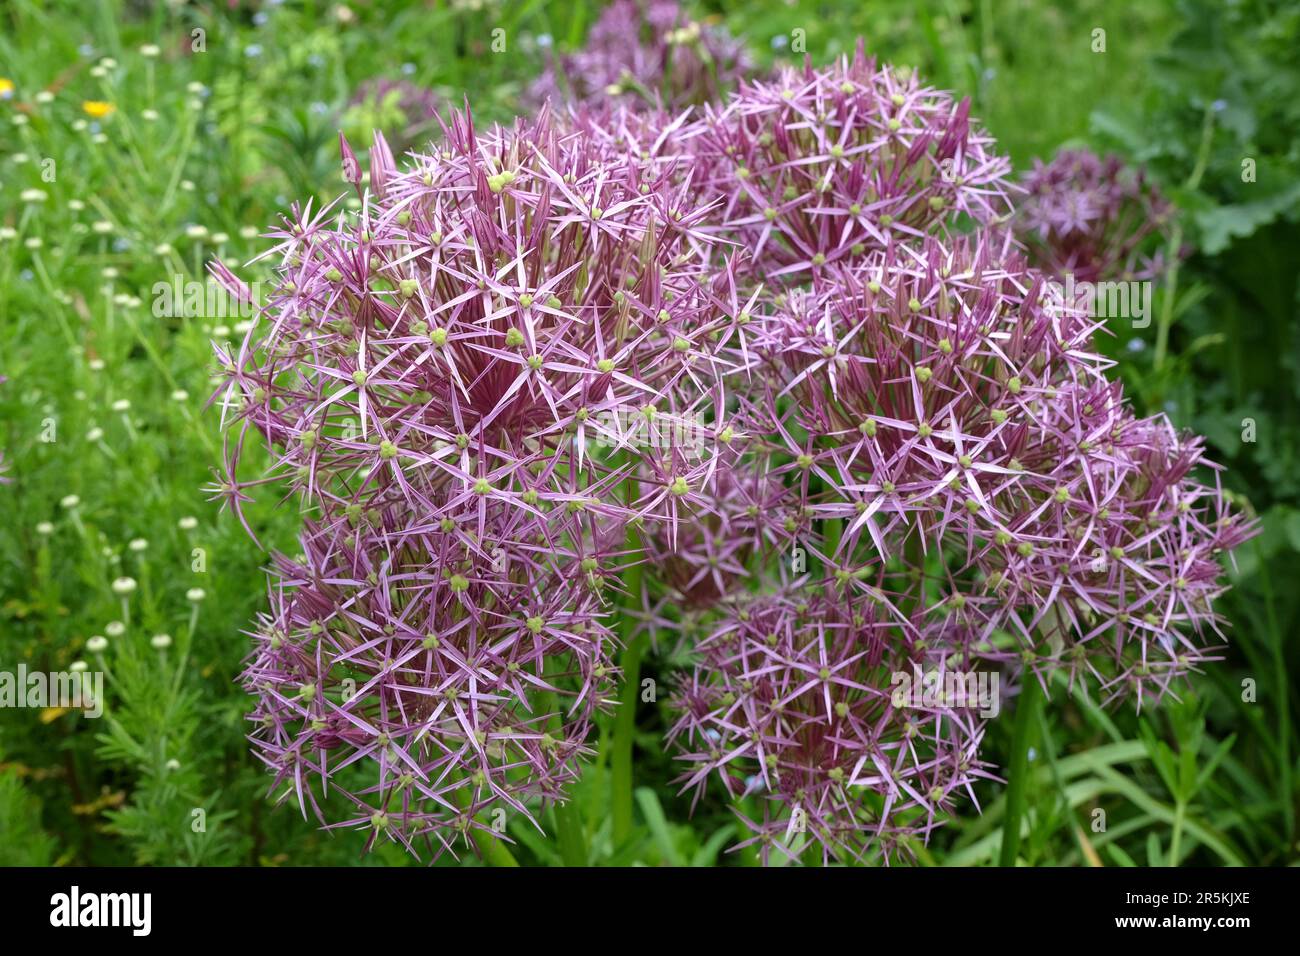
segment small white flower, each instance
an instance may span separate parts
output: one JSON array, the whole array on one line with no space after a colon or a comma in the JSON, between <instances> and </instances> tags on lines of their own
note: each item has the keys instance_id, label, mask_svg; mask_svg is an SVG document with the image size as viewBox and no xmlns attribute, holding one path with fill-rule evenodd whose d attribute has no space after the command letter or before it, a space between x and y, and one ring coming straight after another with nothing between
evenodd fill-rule
<instances>
[{"instance_id":1,"label":"small white flower","mask_svg":"<svg viewBox=\"0 0 1300 956\"><path fill-rule=\"evenodd\" d=\"M126 412L131 406L129 399L118 399L112 403L111 409L116 412Z\"/></svg>"},{"instance_id":2,"label":"small white flower","mask_svg":"<svg viewBox=\"0 0 1300 956\"><path fill-rule=\"evenodd\" d=\"M106 279L114 279L118 277L119 273L115 267L105 267L101 272L101 276Z\"/></svg>"},{"instance_id":3,"label":"small white flower","mask_svg":"<svg viewBox=\"0 0 1300 956\"><path fill-rule=\"evenodd\" d=\"M176 389L171 393L171 397L174 401L181 402L188 400L189 396L188 392L183 389Z\"/></svg>"},{"instance_id":4,"label":"small white flower","mask_svg":"<svg viewBox=\"0 0 1300 956\"><path fill-rule=\"evenodd\" d=\"M208 236L208 230L203 225L191 225L186 227L186 236L193 239L202 239Z\"/></svg>"},{"instance_id":5,"label":"small white flower","mask_svg":"<svg viewBox=\"0 0 1300 956\"><path fill-rule=\"evenodd\" d=\"M104 133L96 133L91 138L91 143L98 145L102 145L108 142L108 136Z\"/></svg>"},{"instance_id":6,"label":"small white flower","mask_svg":"<svg viewBox=\"0 0 1300 956\"><path fill-rule=\"evenodd\" d=\"M11 122L16 126L22 126L28 124L28 119L25 114L17 113L11 117Z\"/></svg>"},{"instance_id":7,"label":"small white flower","mask_svg":"<svg viewBox=\"0 0 1300 956\"><path fill-rule=\"evenodd\" d=\"M93 443L101 440L104 434L103 429L98 427L94 427L89 431L87 433L86 440Z\"/></svg>"},{"instance_id":8,"label":"small white flower","mask_svg":"<svg viewBox=\"0 0 1300 956\"><path fill-rule=\"evenodd\" d=\"M88 639L86 643L86 647L89 652L97 654L101 653L108 647L108 642L106 638L99 635L95 635Z\"/></svg>"},{"instance_id":9,"label":"small white flower","mask_svg":"<svg viewBox=\"0 0 1300 956\"><path fill-rule=\"evenodd\" d=\"M38 104L48 104L54 100L54 94L48 90L42 90L36 94L35 99Z\"/></svg>"},{"instance_id":10,"label":"small white flower","mask_svg":"<svg viewBox=\"0 0 1300 956\"><path fill-rule=\"evenodd\" d=\"M103 67L106 70L111 70L117 67L117 61L111 57L104 57L99 62L99 66Z\"/></svg>"},{"instance_id":11,"label":"small white flower","mask_svg":"<svg viewBox=\"0 0 1300 956\"><path fill-rule=\"evenodd\" d=\"M45 536L51 535L54 531L54 525L50 522L46 521L38 522L35 528L36 532L40 535Z\"/></svg>"},{"instance_id":12,"label":"small white flower","mask_svg":"<svg viewBox=\"0 0 1300 956\"><path fill-rule=\"evenodd\" d=\"M198 523L197 519L192 516L184 516L178 520L178 527L182 530L190 531L196 528Z\"/></svg>"},{"instance_id":13,"label":"small white flower","mask_svg":"<svg viewBox=\"0 0 1300 956\"><path fill-rule=\"evenodd\" d=\"M257 237L258 233L257 228L253 226L243 226L239 231L240 236L245 239L253 239Z\"/></svg>"},{"instance_id":14,"label":"small white flower","mask_svg":"<svg viewBox=\"0 0 1300 956\"><path fill-rule=\"evenodd\" d=\"M166 768L171 771L176 771L180 769L181 764L177 759L171 758L166 763Z\"/></svg>"},{"instance_id":15,"label":"small white flower","mask_svg":"<svg viewBox=\"0 0 1300 956\"><path fill-rule=\"evenodd\" d=\"M103 359L99 358L89 359L88 366L91 371L102 371L105 367L105 363Z\"/></svg>"},{"instance_id":16,"label":"small white flower","mask_svg":"<svg viewBox=\"0 0 1300 956\"><path fill-rule=\"evenodd\" d=\"M109 221L101 220L92 224L92 230L97 234L105 235L111 233L114 228L113 223Z\"/></svg>"},{"instance_id":17,"label":"small white flower","mask_svg":"<svg viewBox=\"0 0 1300 956\"><path fill-rule=\"evenodd\" d=\"M137 587L137 583L132 577L121 577L114 580L112 584L112 589L116 594L124 596L129 595L135 591Z\"/></svg>"},{"instance_id":18,"label":"small white flower","mask_svg":"<svg viewBox=\"0 0 1300 956\"><path fill-rule=\"evenodd\" d=\"M6 226L7 227L0 227L0 240L11 240L17 237L17 232L14 228Z\"/></svg>"},{"instance_id":19,"label":"small white flower","mask_svg":"<svg viewBox=\"0 0 1300 956\"><path fill-rule=\"evenodd\" d=\"M146 109L142 111L141 116L145 121L153 122L159 120L159 112L153 109Z\"/></svg>"},{"instance_id":20,"label":"small white flower","mask_svg":"<svg viewBox=\"0 0 1300 956\"><path fill-rule=\"evenodd\" d=\"M26 164L29 160L29 156L23 152L16 152L11 157L11 161L18 165Z\"/></svg>"},{"instance_id":21,"label":"small white flower","mask_svg":"<svg viewBox=\"0 0 1300 956\"><path fill-rule=\"evenodd\" d=\"M153 251L156 255L163 256L170 255L174 248L168 243L163 242L155 246Z\"/></svg>"},{"instance_id":22,"label":"small white flower","mask_svg":"<svg viewBox=\"0 0 1300 956\"><path fill-rule=\"evenodd\" d=\"M119 637L124 634L126 629L124 623L119 621L113 621L108 624L105 629L108 637Z\"/></svg>"},{"instance_id":23,"label":"small white flower","mask_svg":"<svg viewBox=\"0 0 1300 956\"><path fill-rule=\"evenodd\" d=\"M77 673L81 673L88 670L88 666L85 661L79 660L75 660L69 666L70 672Z\"/></svg>"},{"instance_id":24,"label":"small white flower","mask_svg":"<svg viewBox=\"0 0 1300 956\"><path fill-rule=\"evenodd\" d=\"M69 209L73 211L82 211L85 207L85 203L78 199L72 199L67 204Z\"/></svg>"},{"instance_id":25,"label":"small white flower","mask_svg":"<svg viewBox=\"0 0 1300 956\"><path fill-rule=\"evenodd\" d=\"M139 48L139 51L142 56L149 58L154 58L159 56L161 51L159 46L154 44L145 44Z\"/></svg>"},{"instance_id":26,"label":"small white flower","mask_svg":"<svg viewBox=\"0 0 1300 956\"><path fill-rule=\"evenodd\" d=\"M70 510L77 507L80 503L80 497L74 494L70 494L62 498L60 502L61 506L65 509Z\"/></svg>"},{"instance_id":27,"label":"small white flower","mask_svg":"<svg viewBox=\"0 0 1300 956\"><path fill-rule=\"evenodd\" d=\"M229 327L225 325L217 325L212 330L212 334L219 338L224 338L229 337L231 331Z\"/></svg>"},{"instance_id":28,"label":"small white flower","mask_svg":"<svg viewBox=\"0 0 1300 956\"><path fill-rule=\"evenodd\" d=\"M179 184L182 191L192 192L196 189L196 185L192 180L184 179Z\"/></svg>"},{"instance_id":29,"label":"small white flower","mask_svg":"<svg viewBox=\"0 0 1300 956\"><path fill-rule=\"evenodd\" d=\"M157 634L152 637L150 642L153 647L160 650L165 649L172 645L172 637L167 634Z\"/></svg>"},{"instance_id":30,"label":"small white flower","mask_svg":"<svg viewBox=\"0 0 1300 956\"><path fill-rule=\"evenodd\" d=\"M107 76L108 70L101 65L96 66L91 68L89 72L93 78L101 79Z\"/></svg>"},{"instance_id":31,"label":"small white flower","mask_svg":"<svg viewBox=\"0 0 1300 956\"><path fill-rule=\"evenodd\" d=\"M144 552L148 547L148 540L141 538L135 538L130 541L128 545L129 550L136 553Z\"/></svg>"},{"instance_id":32,"label":"small white flower","mask_svg":"<svg viewBox=\"0 0 1300 956\"><path fill-rule=\"evenodd\" d=\"M196 604L202 602L206 596L206 592L201 588L196 587L188 590L186 594L187 600Z\"/></svg>"},{"instance_id":33,"label":"small white flower","mask_svg":"<svg viewBox=\"0 0 1300 956\"><path fill-rule=\"evenodd\" d=\"M195 81L187 84L187 91L192 94L199 95L203 94L206 90L206 87L200 82Z\"/></svg>"},{"instance_id":34,"label":"small white flower","mask_svg":"<svg viewBox=\"0 0 1300 956\"><path fill-rule=\"evenodd\" d=\"M34 188L24 189L20 194L20 198L22 202L32 204L45 202L48 197L47 193L42 190Z\"/></svg>"},{"instance_id":35,"label":"small white flower","mask_svg":"<svg viewBox=\"0 0 1300 956\"><path fill-rule=\"evenodd\" d=\"M43 245L43 240L39 237L30 237L23 242L25 246L30 249L40 249Z\"/></svg>"},{"instance_id":36,"label":"small white flower","mask_svg":"<svg viewBox=\"0 0 1300 956\"><path fill-rule=\"evenodd\" d=\"M223 232L217 232L212 234L212 242L216 244L223 244L229 241L229 237L227 233Z\"/></svg>"},{"instance_id":37,"label":"small white flower","mask_svg":"<svg viewBox=\"0 0 1300 956\"><path fill-rule=\"evenodd\" d=\"M79 132L86 130L88 127L88 122L83 119L77 119L71 124L72 130Z\"/></svg>"}]
</instances>

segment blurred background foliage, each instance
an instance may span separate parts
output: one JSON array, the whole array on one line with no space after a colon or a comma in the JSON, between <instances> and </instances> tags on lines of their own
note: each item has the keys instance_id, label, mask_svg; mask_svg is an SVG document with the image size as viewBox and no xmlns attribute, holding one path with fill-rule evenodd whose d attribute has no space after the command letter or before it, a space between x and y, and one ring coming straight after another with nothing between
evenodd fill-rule
<instances>
[{"instance_id":1,"label":"blurred background foliage","mask_svg":"<svg viewBox=\"0 0 1300 956\"><path fill-rule=\"evenodd\" d=\"M358 95L368 81L405 81L447 107L471 100L478 122L508 121L548 55L578 46L600 8L593 0L498 2L122 2L118 0L11 0L0 9L0 298L0 443L13 483L0 488L0 669L64 670L76 659L97 665L85 642L119 620L125 631L108 639L108 715L95 722L61 710L0 710L0 864L411 864L391 845L362 860L349 834L328 834L264 799L267 782L243 741L246 700L235 682L247 645L243 631L265 601L264 558L205 495L220 440L211 394L210 341L237 335L237 318L223 324L154 316L153 284L196 277L210 255L241 263L261 250L256 234L293 200L339 192L336 134L342 125L361 143L372 125L417 140L427 132L390 97ZM1260 515L1264 533L1242 549L1224 610L1231 624L1225 658L1176 700L1141 713L1102 710L1077 688L1055 687L1033 755L1022 860L1039 865L1288 864L1300 857L1295 826L1300 517L1300 260L1300 5L1266 0L910 0L744 3L727 1L692 8L746 38L761 66L845 53L859 34L878 57L918 68L929 83L963 93L1021 172L1064 147L1085 146L1142 164L1179 209L1180 269L1156 291L1155 321L1145 330L1114 322L1108 344L1134 404L1206 435L1227 485ZM717 794L692 809L669 782L678 774L662 747L663 705L643 704L638 714L637 823L632 838L617 846L609 835L607 770L597 758L575 791L593 864L752 864L750 854L728 852L739 824ZM923 865L985 864L998 859L1003 789L992 783L917 855ZM263 543L291 549L298 516L271 499L249 509ZM558 863L554 842L521 825L510 829L524 863ZM987 755L1004 765L1009 723L993 724ZM128 574L140 583L126 614L110 582ZM680 661L656 658L642 675L669 682ZM159 632L174 636L166 652L149 644ZM493 53L494 30L503 30L508 52Z\"/></svg>"}]
</instances>

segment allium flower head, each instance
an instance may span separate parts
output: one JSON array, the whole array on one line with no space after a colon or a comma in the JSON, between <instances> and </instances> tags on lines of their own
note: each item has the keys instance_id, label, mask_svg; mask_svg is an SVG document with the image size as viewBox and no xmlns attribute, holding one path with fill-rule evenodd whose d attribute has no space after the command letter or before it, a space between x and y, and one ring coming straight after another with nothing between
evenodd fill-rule
<instances>
[{"instance_id":1,"label":"allium flower head","mask_svg":"<svg viewBox=\"0 0 1300 956\"><path fill-rule=\"evenodd\" d=\"M1051 294L1041 273L1027 267L1004 229L946 242L933 237L868 253L857 263L815 273L809 285L751 302L749 387L735 415L747 435L731 484L779 503L788 561L747 570L760 595L728 576L763 523L747 529L723 508L662 559L678 589L651 618L652 629L688 628L700 634L695 668L673 699L679 714L672 735L690 766L683 782L699 789L716 777L731 795L765 796L761 819L745 819L765 853L831 861L894 856L936 826L983 772L977 753L985 711L944 697L917 705L889 693L900 673L992 681L1008 688L1062 671L1099 689L1104 698L1157 699L1211 655L1222 635L1212 602L1223 591L1221 559L1255 529L1229 506L1202 454L1201 441L1176 433L1164 418L1137 419L1107 375L1110 362L1092 349L1097 322Z\"/></svg>"},{"instance_id":2,"label":"allium flower head","mask_svg":"<svg viewBox=\"0 0 1300 956\"><path fill-rule=\"evenodd\" d=\"M1250 532L1216 488L1201 487L1191 472L1203 463L1200 443L1177 435L1163 419L1137 420L1124 403L1121 386L1105 377L1109 362L1091 348L1096 322L1052 300L1039 273L1027 270L1004 237L943 245L932 238L919 249L896 248L869 257L857 268L778 300L761 348L769 357L769 429L781 460L771 471L799 490L808 514L836 526L835 537L809 545L828 566L860 574L863 564L880 570L877 585L899 608L931 607L964 623L957 651L965 658L1004 655L994 638L1010 632L1024 664L1040 675L1058 667L1094 674L1108 694L1160 694L1201 659L1217 628L1211 602L1220 591L1218 558Z\"/></svg>"},{"instance_id":3,"label":"allium flower head","mask_svg":"<svg viewBox=\"0 0 1300 956\"><path fill-rule=\"evenodd\" d=\"M538 104L549 98L591 103L613 102L643 106L661 104L674 108L716 100L753 66L743 44L722 28L692 20L675 0L615 0L601 12L582 50L554 59L529 91L529 99Z\"/></svg>"},{"instance_id":4,"label":"allium flower head","mask_svg":"<svg viewBox=\"0 0 1300 956\"><path fill-rule=\"evenodd\" d=\"M1077 281L1150 279L1164 271L1159 251L1150 249L1153 238L1167 231L1174 210L1141 170L1134 170L1113 154L1103 159L1086 150L1064 150L1046 165L1039 159L1022 184L1027 195L1019 201L1015 223L1018 236L1030 249L1031 263L1058 277L1071 273Z\"/></svg>"},{"instance_id":5,"label":"allium flower head","mask_svg":"<svg viewBox=\"0 0 1300 956\"><path fill-rule=\"evenodd\" d=\"M418 833L436 853L494 799L522 808L528 796L558 797L612 676L602 593L621 567L642 557L624 544L632 517L677 531L680 509L709 488L720 440L680 442L666 425L714 416L718 379L729 367L735 318L720 306L735 276L710 264L692 198L684 186L646 178L639 163L611 160L581 134L555 128L545 110L534 120L480 134L468 114L452 115L439 146L400 169L377 134L360 212L296 210L275 233L280 285L236 354L221 354L228 374L223 401L232 430L226 475L216 489L238 513L252 485L272 482L288 488L310 513L300 561L280 560L273 610L258 630L259 652L245 679L259 699L257 746L303 808L336 786L358 807L341 825L370 826L409 846ZM238 475L244 441L256 432L275 450L271 474L245 482ZM227 268L215 263L213 273L237 295L245 289ZM617 484L636 474L640 493L628 499ZM354 156L344 139L345 166L359 184ZM334 771L365 761L358 781Z\"/></svg>"},{"instance_id":6,"label":"allium flower head","mask_svg":"<svg viewBox=\"0 0 1300 956\"><path fill-rule=\"evenodd\" d=\"M923 642L900 639L889 603L852 591L792 588L749 602L721 623L699 646L700 664L672 701L680 715L670 734L690 766L683 780L699 791L711 777L718 777L731 796L755 794L762 809L762 819L745 819L754 836L740 844L757 843L765 863L776 853L797 860L809 846L823 862L866 861L908 853L909 838L923 837L939 822L954 799L970 794L972 781L984 774L975 751L982 733L980 717L969 708L895 706L892 678L901 666L924 663L930 655Z\"/></svg>"},{"instance_id":7,"label":"allium flower head","mask_svg":"<svg viewBox=\"0 0 1300 956\"><path fill-rule=\"evenodd\" d=\"M766 282L792 282L809 278L902 240L914 240L946 227L959 215L985 224L1008 214L1005 179L1010 163L992 152L993 142L969 120L969 100L955 102L949 93L922 86L914 73L884 66L865 56L860 41L855 55L824 69L784 69L772 80L745 82L724 109L709 109L693 150L709 195L722 198L723 233L752 252L754 274Z\"/></svg>"}]
</instances>

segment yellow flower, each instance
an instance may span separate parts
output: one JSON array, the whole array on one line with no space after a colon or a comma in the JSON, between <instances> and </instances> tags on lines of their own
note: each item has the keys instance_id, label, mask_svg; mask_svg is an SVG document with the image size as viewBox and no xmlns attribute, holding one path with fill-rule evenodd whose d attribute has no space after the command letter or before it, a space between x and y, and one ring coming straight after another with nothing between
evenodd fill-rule
<instances>
[{"instance_id":1,"label":"yellow flower","mask_svg":"<svg viewBox=\"0 0 1300 956\"><path fill-rule=\"evenodd\" d=\"M90 116L97 119L106 117L115 111L115 107L112 103L101 101L83 101L82 106L83 111Z\"/></svg>"},{"instance_id":2,"label":"yellow flower","mask_svg":"<svg viewBox=\"0 0 1300 956\"><path fill-rule=\"evenodd\" d=\"M0 99L8 99L12 97L15 86L12 81L4 77L0 77Z\"/></svg>"}]
</instances>

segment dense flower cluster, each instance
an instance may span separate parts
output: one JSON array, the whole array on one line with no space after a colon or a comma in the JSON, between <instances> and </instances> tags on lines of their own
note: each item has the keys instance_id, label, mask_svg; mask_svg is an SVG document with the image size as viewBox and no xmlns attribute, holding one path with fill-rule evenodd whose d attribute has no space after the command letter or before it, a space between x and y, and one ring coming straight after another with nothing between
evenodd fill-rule
<instances>
[{"instance_id":1,"label":"dense flower cluster","mask_svg":"<svg viewBox=\"0 0 1300 956\"><path fill-rule=\"evenodd\" d=\"M834 541L808 539L819 560L836 573L870 580L895 606L928 608L960 620L962 640L951 648L965 660L1012 651L1039 678L1058 666L1092 673L1109 695L1159 695L1203 658L1217 626L1211 603L1219 592L1217 556L1240 542L1249 528L1228 510L1220 489L1199 486L1190 473L1203 463L1201 442L1176 433L1165 419L1137 419L1123 401L1120 385L1106 378L1109 362L1091 349L1096 322L1057 303L1002 237L896 249L868 257L860 266L781 299L763 325L768 381L762 403L780 464L770 469L800 491L807 516L835 525ZM1010 633L1014 646L997 646L996 635Z\"/></svg>"},{"instance_id":2,"label":"dense flower cluster","mask_svg":"<svg viewBox=\"0 0 1300 956\"><path fill-rule=\"evenodd\" d=\"M398 169L381 135L371 150L370 187L356 216L298 210L273 235L282 282L261 319L226 365L232 434L222 492L237 511L250 484L274 482L290 488L309 516L300 561L281 560L273 613L263 621L246 681L258 698L256 744L291 796L323 813L310 789L335 785L355 803L358 815L339 824L372 826L403 842L425 835L436 851L493 800L520 810L526 795L556 796L582 747L591 712L609 698L611 640L600 594L622 566L641 557L624 549L628 520L654 522L675 538L679 513L706 493L719 439L683 430L706 420L735 319L717 306L730 277L712 264L687 197L666 184L645 182L637 164L602 162L584 138L555 128L544 110L537 119L479 135L467 114L453 116L440 148ZM274 472L246 484L237 477L246 437L255 432L276 448ZM344 140L345 173L359 184L359 166ZM342 771L364 761L370 769L354 787ZM627 498L619 482L634 475L640 493ZM237 293L238 280L218 265L213 272Z\"/></svg>"},{"instance_id":3,"label":"dense flower cluster","mask_svg":"<svg viewBox=\"0 0 1300 956\"><path fill-rule=\"evenodd\" d=\"M724 108L709 107L694 152L709 196L719 198L722 233L752 252L755 275L768 284L800 282L898 241L917 239L963 215L985 224L1009 213L1006 197L1009 161L991 151L992 140L970 123L968 99L955 103L950 94L922 85L913 72L877 64L859 45L854 55L824 69L782 69L774 79L746 82Z\"/></svg>"},{"instance_id":4,"label":"dense flower cluster","mask_svg":"<svg viewBox=\"0 0 1300 956\"><path fill-rule=\"evenodd\" d=\"M823 862L886 858L908 849L910 838L924 838L945 808L985 773L976 754L983 724L975 711L942 703L914 708L896 705L891 678L905 663L930 668L935 652L920 638L910 639L896 608L875 596L840 587L821 589L786 588L745 603L728 615L698 646L699 666L673 699L680 715L669 736L681 744L690 768L684 780L699 792L716 775L734 798L745 796L760 801L752 819L741 812L754 835L743 843L757 843L765 863L775 853L797 860L808 849Z\"/></svg>"},{"instance_id":5,"label":"dense flower cluster","mask_svg":"<svg viewBox=\"0 0 1300 956\"><path fill-rule=\"evenodd\" d=\"M238 513L256 484L287 487L306 514L300 557L281 557L245 681L257 698L255 743L282 792L332 827L360 827L435 856L478 827L493 807L532 814L574 779L596 713L615 697L613 609L693 659L672 700L688 789L720 781L767 859L875 860L910 854L987 772L978 748L998 699L897 695L899 675L1013 689L1062 671L1113 698L1157 699L1215 652L1222 557L1254 531L1230 506L1198 439L1131 411L1094 342L1100 324L1050 288L1053 275L1138 274L1141 241L1166 215L1162 200L1106 162L1064 158L1034 173L1020 223L1048 272L1030 267L1011 229L1009 165L954 98L858 52L826 69L786 69L697 114L680 103L717 96L701 65L743 62L709 31L683 23L675 4L615 2L567 72L609 97L481 133L464 113L442 124L442 139L398 168L382 135L373 142L368 187L344 138L344 176L357 187L359 211L297 209L272 236L281 283L227 369L228 468L218 490ZM244 441L255 433L274 449L270 474L241 480ZM624 571L640 564L649 572L636 593L624 594ZM330 823L329 790L339 790L353 810ZM649 47L625 41L644 15ZM213 274L241 295L240 281L218 264ZM625 100L636 89L654 108Z\"/></svg>"},{"instance_id":6,"label":"dense flower cluster","mask_svg":"<svg viewBox=\"0 0 1300 956\"><path fill-rule=\"evenodd\" d=\"M626 105L662 104L673 108L717 100L752 68L745 46L723 29L690 19L675 0L615 0L601 12L581 50L555 58L529 90L529 99L539 104L549 98L593 103L616 102Z\"/></svg>"},{"instance_id":7,"label":"dense flower cluster","mask_svg":"<svg viewBox=\"0 0 1300 956\"><path fill-rule=\"evenodd\" d=\"M1057 276L1073 275L1076 281L1151 279L1164 271L1159 251L1150 250L1151 240L1163 234L1171 221L1172 206L1146 178L1143 171L1130 168L1118 156L1099 157L1086 150L1064 150L1046 165L1038 159L1022 184L1027 194L1018 205L1016 226L1019 236L1029 249L1033 264Z\"/></svg>"},{"instance_id":8,"label":"dense flower cluster","mask_svg":"<svg viewBox=\"0 0 1300 956\"><path fill-rule=\"evenodd\" d=\"M895 246L760 303L746 405L736 416L747 436L744 463L770 503L761 514L782 559L755 599L745 584L726 589L725 562L754 531L714 536L667 567L694 572L676 624L697 634L698 663L675 699L680 715L673 732L692 768L684 781L698 787L713 773L731 792L763 797L761 819L748 820L764 852L800 855L811 838L825 861L905 854L983 770L977 755L986 700L900 705L889 693L899 675L950 673L966 681L998 673L1013 682L1047 679L1055 669L1095 683L1106 697L1156 698L1210 655L1219 628L1211 603L1221 591L1219 557L1251 533L1217 488L1199 486L1190 473L1203 463L1200 441L1177 434L1164 418L1137 419L1105 375L1110 363L1091 348L1096 322L1058 303L1001 232L968 239ZM786 569L804 577L776 583Z\"/></svg>"}]
</instances>

